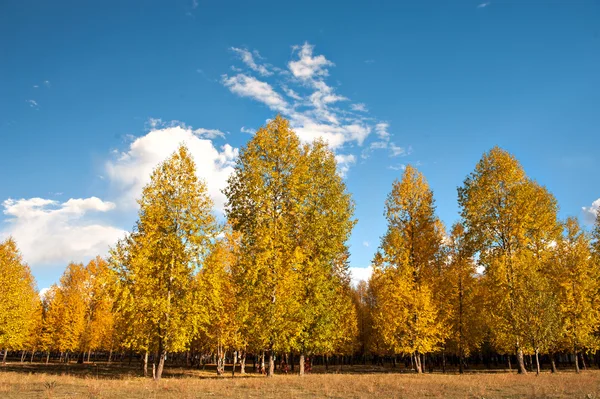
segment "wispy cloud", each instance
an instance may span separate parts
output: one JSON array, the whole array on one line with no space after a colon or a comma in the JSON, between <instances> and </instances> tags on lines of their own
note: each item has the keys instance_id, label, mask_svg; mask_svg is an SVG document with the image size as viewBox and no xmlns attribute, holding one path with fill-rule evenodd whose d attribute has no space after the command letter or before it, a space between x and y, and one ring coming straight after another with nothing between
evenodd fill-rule
<instances>
[{"instance_id":1,"label":"wispy cloud","mask_svg":"<svg viewBox=\"0 0 600 399\"><path fill-rule=\"evenodd\" d=\"M368 59L364 61L366 64L371 64L375 63L375 60L371 59Z\"/></svg>"},{"instance_id":2,"label":"wispy cloud","mask_svg":"<svg viewBox=\"0 0 600 399\"><path fill-rule=\"evenodd\" d=\"M400 170L404 171L406 169L406 165L404 164L399 164L397 165L390 165L388 168L392 170L396 170L396 171Z\"/></svg>"},{"instance_id":3,"label":"wispy cloud","mask_svg":"<svg viewBox=\"0 0 600 399\"><path fill-rule=\"evenodd\" d=\"M240 130L240 132L250 134L252 135L255 134L256 130L251 128L247 128L244 126L242 126Z\"/></svg>"},{"instance_id":4,"label":"wispy cloud","mask_svg":"<svg viewBox=\"0 0 600 399\"><path fill-rule=\"evenodd\" d=\"M351 104L350 108L354 111L361 112L366 112L368 111L366 105L363 103L357 103L355 104Z\"/></svg>"},{"instance_id":5,"label":"wispy cloud","mask_svg":"<svg viewBox=\"0 0 600 399\"><path fill-rule=\"evenodd\" d=\"M26 99L26 103L28 103L30 107L35 109L39 109L39 105L38 104L35 100L31 99L27 100Z\"/></svg>"},{"instance_id":6,"label":"wispy cloud","mask_svg":"<svg viewBox=\"0 0 600 399\"><path fill-rule=\"evenodd\" d=\"M224 74L221 82L234 93L244 97L249 97L263 103L272 109L286 114L288 110L288 105L281 95L275 91L271 85L255 78L244 74L240 74L230 77Z\"/></svg>"},{"instance_id":7,"label":"wispy cloud","mask_svg":"<svg viewBox=\"0 0 600 399\"><path fill-rule=\"evenodd\" d=\"M193 129L193 133L199 137L213 139L218 137L225 138L225 133L221 131L216 129L211 129L199 128L194 130Z\"/></svg>"},{"instance_id":8,"label":"wispy cloud","mask_svg":"<svg viewBox=\"0 0 600 399\"><path fill-rule=\"evenodd\" d=\"M258 73L263 76L269 76L274 73L269 70L267 65L257 63L255 59L261 59L260 55L257 51L251 52L246 49L231 47L231 51L237 54L242 61L252 70Z\"/></svg>"},{"instance_id":9,"label":"wispy cloud","mask_svg":"<svg viewBox=\"0 0 600 399\"><path fill-rule=\"evenodd\" d=\"M192 0L192 9L196 9L198 6L199 5L198 0Z\"/></svg>"},{"instance_id":10,"label":"wispy cloud","mask_svg":"<svg viewBox=\"0 0 600 399\"><path fill-rule=\"evenodd\" d=\"M45 80L43 83L45 87L46 86L48 88L52 87L51 86L51 84L49 80Z\"/></svg>"},{"instance_id":11,"label":"wispy cloud","mask_svg":"<svg viewBox=\"0 0 600 399\"><path fill-rule=\"evenodd\" d=\"M287 70L270 64L263 63L258 52L235 47L231 48L239 57L244 65L244 70L232 65L233 73L223 75L221 81L232 93L258 101L273 111L277 112L289 119L292 126L303 142L310 142L317 138L323 138L338 154L343 153L344 158L338 158L340 172L345 175L352 164L356 163L356 155L347 153L356 151L356 146L371 145L368 140L374 131L378 140L386 143L379 148L387 148L391 136L388 131L389 123L378 121L370 115L366 104L362 102L355 102L338 91L337 86L330 85L327 80L335 63L324 56L315 52L315 46L308 43L292 47L291 59L287 63ZM373 149L379 146L375 144Z\"/></svg>"},{"instance_id":12,"label":"wispy cloud","mask_svg":"<svg viewBox=\"0 0 600 399\"><path fill-rule=\"evenodd\" d=\"M480 9L483 8L487 7L491 5L491 3L489 0L488 2L484 2L479 4L479 5L476 7Z\"/></svg>"}]
</instances>

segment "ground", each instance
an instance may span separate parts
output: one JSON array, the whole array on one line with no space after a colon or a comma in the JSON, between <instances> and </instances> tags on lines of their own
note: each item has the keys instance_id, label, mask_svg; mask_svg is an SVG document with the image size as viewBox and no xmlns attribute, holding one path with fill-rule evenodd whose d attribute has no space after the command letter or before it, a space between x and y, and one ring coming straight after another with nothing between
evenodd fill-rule
<instances>
[{"instance_id":1,"label":"ground","mask_svg":"<svg viewBox=\"0 0 600 399\"><path fill-rule=\"evenodd\" d=\"M380 398L563 398L600 399L600 370L589 370L578 375L572 372L544 373L536 377L534 373L524 376L511 373L475 373L462 375L437 373L420 375L388 372L370 372L359 367L345 366L343 372L317 373L300 377L296 375L278 375L268 378L254 374L217 377L210 371L194 371L172 368L167 370L164 378L159 382L140 377L136 369L113 365L70 365L16 364L12 363L0 368L0 398L175 398L179 399L212 397L221 398L361 398L375 397Z\"/></svg>"}]
</instances>

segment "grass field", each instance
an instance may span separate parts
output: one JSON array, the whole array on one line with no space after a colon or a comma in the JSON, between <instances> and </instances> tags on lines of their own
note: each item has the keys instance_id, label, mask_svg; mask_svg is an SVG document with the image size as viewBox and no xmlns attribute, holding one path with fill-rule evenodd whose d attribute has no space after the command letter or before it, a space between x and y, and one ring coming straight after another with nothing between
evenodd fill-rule
<instances>
[{"instance_id":1,"label":"grass field","mask_svg":"<svg viewBox=\"0 0 600 399\"><path fill-rule=\"evenodd\" d=\"M368 373L358 368L347 367L344 374L331 374L317 373L300 377L296 375L277 375L270 379L254 374L216 377L213 372L178 369L168 369L163 379L159 382L136 376L136 370L115 366L70 365L66 366L50 365L9 364L0 368L0 398L202 398L206 397L225 398L365 398L370 397L391 398L571 398L600 399L600 371L587 371L578 375L572 372L544 373L537 377L533 374L523 376L510 373L444 374Z\"/></svg>"}]
</instances>

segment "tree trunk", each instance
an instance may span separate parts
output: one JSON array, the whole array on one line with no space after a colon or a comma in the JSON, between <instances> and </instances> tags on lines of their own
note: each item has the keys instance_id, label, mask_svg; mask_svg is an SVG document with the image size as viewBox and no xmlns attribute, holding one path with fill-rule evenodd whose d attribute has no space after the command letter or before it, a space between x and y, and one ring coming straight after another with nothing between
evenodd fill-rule
<instances>
[{"instance_id":1,"label":"tree trunk","mask_svg":"<svg viewBox=\"0 0 600 399\"><path fill-rule=\"evenodd\" d=\"M91 352L92 352L90 348L87 355L87 361L89 364L91 356Z\"/></svg>"},{"instance_id":2,"label":"tree trunk","mask_svg":"<svg viewBox=\"0 0 600 399\"><path fill-rule=\"evenodd\" d=\"M582 351L580 354L581 357L582 367L583 370L587 370L585 359L584 353Z\"/></svg>"},{"instance_id":3,"label":"tree trunk","mask_svg":"<svg viewBox=\"0 0 600 399\"><path fill-rule=\"evenodd\" d=\"M578 353L576 349L574 350L575 366L576 373L579 373L580 371L578 357Z\"/></svg>"},{"instance_id":4,"label":"tree trunk","mask_svg":"<svg viewBox=\"0 0 600 399\"><path fill-rule=\"evenodd\" d=\"M442 353L442 371L445 375L446 371L446 362L445 349Z\"/></svg>"},{"instance_id":5,"label":"tree trunk","mask_svg":"<svg viewBox=\"0 0 600 399\"><path fill-rule=\"evenodd\" d=\"M23 363L27 353L27 351L22 351L21 360L20 362Z\"/></svg>"},{"instance_id":6,"label":"tree trunk","mask_svg":"<svg viewBox=\"0 0 600 399\"><path fill-rule=\"evenodd\" d=\"M47 354L46 359L46 364L50 363L49 362L50 352L48 349L46 356Z\"/></svg>"},{"instance_id":7,"label":"tree trunk","mask_svg":"<svg viewBox=\"0 0 600 399\"><path fill-rule=\"evenodd\" d=\"M260 372L263 374L265 374L265 351L263 351L261 355L260 362Z\"/></svg>"},{"instance_id":8,"label":"tree trunk","mask_svg":"<svg viewBox=\"0 0 600 399\"><path fill-rule=\"evenodd\" d=\"M245 374L246 374L245 368L246 364L246 356L247 354L245 350L242 353L241 359L240 362L240 374L244 375Z\"/></svg>"},{"instance_id":9,"label":"tree trunk","mask_svg":"<svg viewBox=\"0 0 600 399\"><path fill-rule=\"evenodd\" d=\"M304 353L302 353L300 354L299 365L299 370L300 376L304 376L305 372L305 357Z\"/></svg>"},{"instance_id":10,"label":"tree trunk","mask_svg":"<svg viewBox=\"0 0 600 399\"><path fill-rule=\"evenodd\" d=\"M551 367L551 369L552 373L556 373L557 371L555 359L555 355L552 353L550 353Z\"/></svg>"},{"instance_id":11,"label":"tree trunk","mask_svg":"<svg viewBox=\"0 0 600 399\"><path fill-rule=\"evenodd\" d=\"M113 352L112 347L109 352L108 363L110 364L112 360L112 354Z\"/></svg>"},{"instance_id":12,"label":"tree trunk","mask_svg":"<svg viewBox=\"0 0 600 399\"><path fill-rule=\"evenodd\" d=\"M519 346L516 351L517 353L518 369L518 373L521 374L527 374L527 371L525 367L523 351L522 350Z\"/></svg>"},{"instance_id":13,"label":"tree trunk","mask_svg":"<svg viewBox=\"0 0 600 399\"><path fill-rule=\"evenodd\" d=\"M33 363L34 359L35 351L36 350L32 351L30 361L30 363Z\"/></svg>"},{"instance_id":14,"label":"tree trunk","mask_svg":"<svg viewBox=\"0 0 600 399\"><path fill-rule=\"evenodd\" d=\"M235 375L235 368L237 363L237 359L238 355L237 356L237 351L234 351L233 355L232 368L232 379Z\"/></svg>"},{"instance_id":15,"label":"tree trunk","mask_svg":"<svg viewBox=\"0 0 600 399\"><path fill-rule=\"evenodd\" d=\"M415 368L417 373L420 374L423 372L421 363L420 354L419 354L415 352L414 355L414 360Z\"/></svg>"},{"instance_id":16,"label":"tree trunk","mask_svg":"<svg viewBox=\"0 0 600 399\"><path fill-rule=\"evenodd\" d=\"M162 342L159 342L159 361L158 366L156 371L155 380L158 381L161 379L164 368L164 366L166 355L166 351L163 347Z\"/></svg>"},{"instance_id":17,"label":"tree trunk","mask_svg":"<svg viewBox=\"0 0 600 399\"><path fill-rule=\"evenodd\" d=\"M540 373L540 368L539 355L539 351L537 348L535 351L536 370L536 375L539 375Z\"/></svg>"},{"instance_id":18,"label":"tree trunk","mask_svg":"<svg viewBox=\"0 0 600 399\"><path fill-rule=\"evenodd\" d=\"M272 349L270 349L269 352L269 365L268 369L267 374L268 377L272 377L274 376L275 364L275 357Z\"/></svg>"},{"instance_id":19,"label":"tree trunk","mask_svg":"<svg viewBox=\"0 0 600 399\"><path fill-rule=\"evenodd\" d=\"M6 365L6 364L8 349L5 348L3 356L2 364L5 365Z\"/></svg>"},{"instance_id":20,"label":"tree trunk","mask_svg":"<svg viewBox=\"0 0 600 399\"><path fill-rule=\"evenodd\" d=\"M146 349L143 361L143 373L144 377L147 377L148 375L148 365L149 351L147 350Z\"/></svg>"}]
</instances>

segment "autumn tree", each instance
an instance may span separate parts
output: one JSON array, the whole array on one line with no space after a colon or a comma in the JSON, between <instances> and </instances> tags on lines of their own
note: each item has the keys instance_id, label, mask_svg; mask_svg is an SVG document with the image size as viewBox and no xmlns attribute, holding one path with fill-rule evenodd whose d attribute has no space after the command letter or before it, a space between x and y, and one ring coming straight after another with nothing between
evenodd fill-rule
<instances>
[{"instance_id":1,"label":"autumn tree","mask_svg":"<svg viewBox=\"0 0 600 399\"><path fill-rule=\"evenodd\" d=\"M224 371L225 351L229 349L236 350L245 349L246 344L243 332L243 325L245 320L244 307L238 306L244 293L239 290L239 286L236 281L236 272L239 259L239 235L227 228L224 233L224 237L215 243L205 261L202 269L198 275L198 296L199 304L202 308L204 317L200 324L200 331L209 343L211 348L215 348L217 353L217 372L220 376Z\"/></svg>"},{"instance_id":2,"label":"autumn tree","mask_svg":"<svg viewBox=\"0 0 600 399\"><path fill-rule=\"evenodd\" d=\"M301 304L301 330L297 344L300 354L300 374L304 375L304 355L318 353L330 354L334 352L347 350L352 347L357 332L356 321L356 311L351 298L349 269L347 264L348 254L346 243L356 222L353 218L354 204L342 178L338 172L334 154L321 139L304 146L301 153L302 166L296 169L302 175L299 198L295 200L300 204L297 211L296 247L301 249L302 255L299 270L301 281L297 298Z\"/></svg>"},{"instance_id":3,"label":"autumn tree","mask_svg":"<svg viewBox=\"0 0 600 399\"><path fill-rule=\"evenodd\" d=\"M480 347L485 335L485 322L482 315L483 307L483 293L477 272L476 265L466 241L464 227L459 222L453 226L448 245L448 268L444 281L446 286L443 291L449 308L447 321L449 329L447 346L449 350L459 356L459 372L463 373L465 358Z\"/></svg>"},{"instance_id":4,"label":"autumn tree","mask_svg":"<svg viewBox=\"0 0 600 399\"><path fill-rule=\"evenodd\" d=\"M89 281L87 271L83 264L79 263L70 263L65 270L55 291L50 305L49 316L49 320L53 325L53 347L61 352L61 359L64 354L64 360L68 362L71 354L76 353L81 349L81 341L86 325L86 316L88 305L88 285Z\"/></svg>"},{"instance_id":5,"label":"autumn tree","mask_svg":"<svg viewBox=\"0 0 600 399\"><path fill-rule=\"evenodd\" d=\"M91 352L101 348L109 350L113 350L114 326L113 301L112 295L114 282L110 272L108 262L100 257L96 257L86 265L88 284L86 303L85 328L81 340L81 347L82 351L87 352L88 362L90 357ZM83 357L79 360L83 361Z\"/></svg>"},{"instance_id":6,"label":"autumn tree","mask_svg":"<svg viewBox=\"0 0 600 399\"><path fill-rule=\"evenodd\" d=\"M120 287L121 311L139 319L150 350L158 352L158 362L155 378L161 379L167 352L183 350L190 342L198 325L194 322L193 291L194 277L215 234L216 229L211 200L207 193L205 184L197 178L194 162L186 146L181 146L176 152L153 171L149 185L145 185L140 201L139 219L134 230L129 237L119 243L114 249L111 263Z\"/></svg>"},{"instance_id":7,"label":"autumn tree","mask_svg":"<svg viewBox=\"0 0 600 399\"><path fill-rule=\"evenodd\" d=\"M568 218L564 225L564 235L557 245L555 262L557 269L556 277L559 288L560 304L563 319L566 341L566 350L572 350L575 357L575 363L576 371L579 372L579 362L578 355L583 348L596 348L594 333L600 325L600 310L597 305L600 276L590 254L590 238L580 227L575 218Z\"/></svg>"},{"instance_id":8,"label":"autumn tree","mask_svg":"<svg viewBox=\"0 0 600 399\"><path fill-rule=\"evenodd\" d=\"M410 355L418 373L422 373L421 355L438 349L443 337L443 326L439 323L438 312L432 290L432 277L437 266L438 254L441 248L441 239L438 220L435 214L433 194L422 174L409 165L404 172L401 180L393 183L392 190L387 199L385 215L388 222L388 230L382 238L380 247L373 262L374 272L371 280L376 294L376 303L373 317L374 325L385 344L392 352Z\"/></svg>"},{"instance_id":9,"label":"autumn tree","mask_svg":"<svg viewBox=\"0 0 600 399\"><path fill-rule=\"evenodd\" d=\"M284 118L278 116L260 129L243 149L225 192L228 198L228 218L234 230L241 235L241 283L250 300L248 310L252 323L250 335L256 349L265 349L270 360L268 375L273 375L275 354L298 350L301 355L315 351L322 353L332 352L337 341L333 336L339 329L342 317L353 310L348 288L347 267L344 261L347 248L345 243L353 226L353 204L342 180L338 174L334 156L325 143L319 140L303 146Z\"/></svg>"},{"instance_id":10,"label":"autumn tree","mask_svg":"<svg viewBox=\"0 0 600 399\"><path fill-rule=\"evenodd\" d=\"M2 362L6 362L8 350L20 350L25 346L36 323L37 308L39 300L33 277L28 266L24 262L15 242L11 237L0 243L0 348L4 350Z\"/></svg>"}]
</instances>

